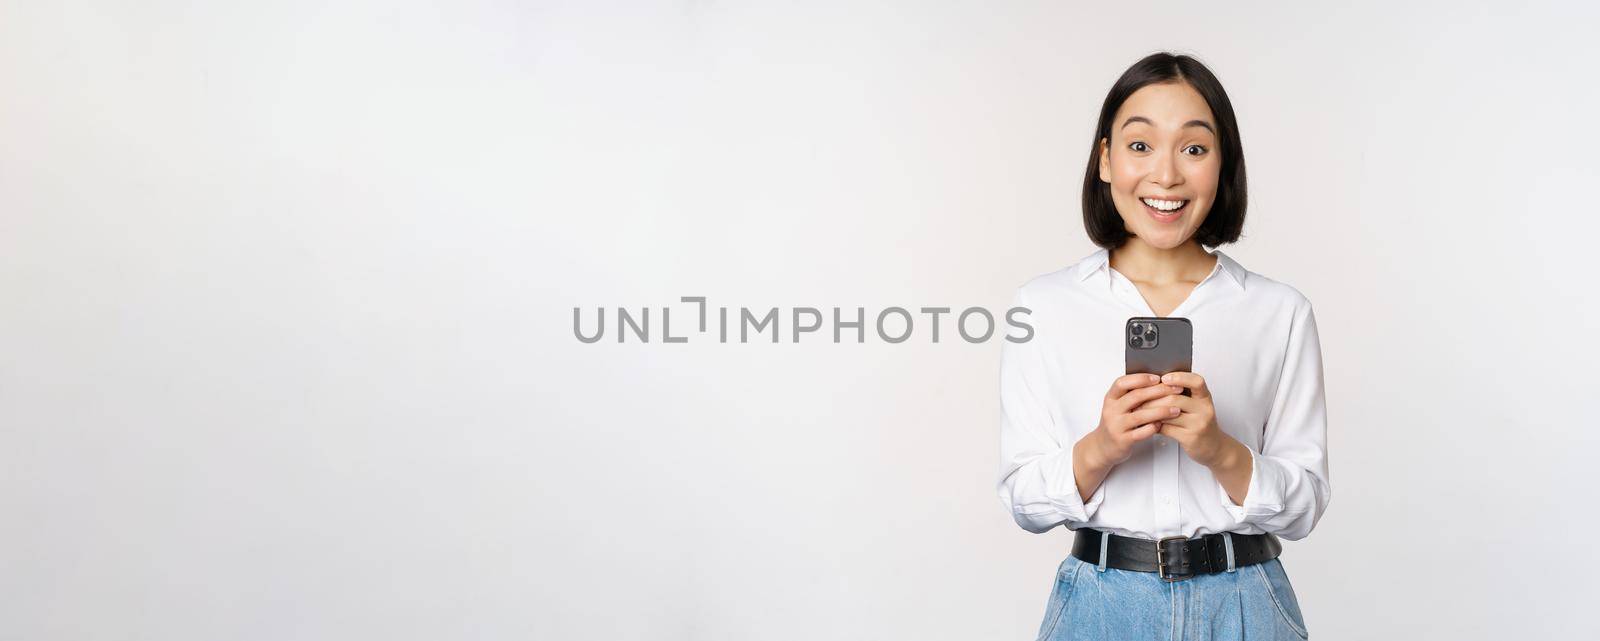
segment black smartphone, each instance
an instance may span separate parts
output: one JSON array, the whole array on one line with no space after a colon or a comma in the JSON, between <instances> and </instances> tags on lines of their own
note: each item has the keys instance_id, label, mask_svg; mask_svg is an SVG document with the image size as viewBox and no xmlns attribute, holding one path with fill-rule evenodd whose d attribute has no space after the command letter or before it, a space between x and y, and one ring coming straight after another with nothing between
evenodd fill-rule
<instances>
[{"instance_id":1,"label":"black smartphone","mask_svg":"<svg viewBox=\"0 0 1600 641\"><path fill-rule=\"evenodd\" d=\"M1127 320L1124 335L1126 374L1147 373L1161 375L1175 371L1192 372L1192 325L1189 319L1165 317L1134 317ZM1193 395L1187 387L1181 393L1186 396Z\"/></svg>"}]
</instances>

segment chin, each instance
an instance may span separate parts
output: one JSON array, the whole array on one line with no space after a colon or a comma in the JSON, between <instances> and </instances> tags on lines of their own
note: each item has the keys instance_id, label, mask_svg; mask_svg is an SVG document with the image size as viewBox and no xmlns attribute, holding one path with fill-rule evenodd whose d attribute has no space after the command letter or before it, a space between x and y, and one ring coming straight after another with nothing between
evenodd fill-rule
<instances>
[{"instance_id":1,"label":"chin","mask_svg":"<svg viewBox=\"0 0 1600 641\"><path fill-rule=\"evenodd\" d=\"M1182 245L1189 240L1190 234L1175 233L1168 230L1164 230L1156 233L1150 234L1137 233L1136 235L1147 244L1158 249L1171 249Z\"/></svg>"}]
</instances>

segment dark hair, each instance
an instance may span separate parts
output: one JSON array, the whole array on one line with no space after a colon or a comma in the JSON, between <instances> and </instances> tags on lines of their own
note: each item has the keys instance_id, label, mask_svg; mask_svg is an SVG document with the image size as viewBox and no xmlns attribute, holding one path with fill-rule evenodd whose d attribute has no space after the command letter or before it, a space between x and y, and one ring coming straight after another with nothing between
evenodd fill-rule
<instances>
[{"instance_id":1,"label":"dark hair","mask_svg":"<svg viewBox=\"0 0 1600 641\"><path fill-rule=\"evenodd\" d=\"M1116 113L1128 98L1139 89L1148 85L1182 81L1194 88L1205 100L1217 121L1222 166L1218 182L1218 195L1206 219L1194 234L1194 239L1203 245L1213 247L1237 241L1242 230L1247 204L1246 171L1236 119L1230 100L1218 79L1200 62L1189 56L1160 52L1141 59L1126 70L1108 92L1101 110L1092 145L1082 191L1082 212L1086 231L1095 244L1108 249L1114 249L1124 244L1131 235L1117 211L1110 193L1110 186L1099 179L1100 141L1111 137L1111 130Z\"/></svg>"}]
</instances>

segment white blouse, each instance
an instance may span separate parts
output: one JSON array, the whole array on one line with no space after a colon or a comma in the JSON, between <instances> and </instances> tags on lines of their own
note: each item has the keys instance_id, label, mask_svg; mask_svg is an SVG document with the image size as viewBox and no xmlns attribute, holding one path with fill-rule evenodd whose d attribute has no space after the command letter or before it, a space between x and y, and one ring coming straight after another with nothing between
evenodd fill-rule
<instances>
[{"instance_id":1,"label":"white blouse","mask_svg":"<svg viewBox=\"0 0 1600 641\"><path fill-rule=\"evenodd\" d=\"M1243 506L1235 504L1208 468L1191 460L1176 441L1159 434L1137 444L1130 458L1112 469L1087 503L1078 494L1073 468L1073 444L1097 428L1103 400L1113 380L1125 373L1122 333L1129 316L1155 316L1133 282L1109 266L1109 251L1101 249L1069 267L1033 278L1017 290L1013 305L1029 308L1034 335L1027 343L1003 342L1000 378L1001 408L999 498L1020 527L1038 534L1064 523L1072 530L1086 525L1121 535L1152 539L1229 531L1244 534L1272 533L1293 541L1309 535L1330 501L1323 376L1317 327L1310 302L1295 288L1249 271L1219 250L1216 267L1169 316L1189 318L1193 325L1193 369L1206 380L1220 428L1250 449L1253 468Z\"/></svg>"}]
</instances>

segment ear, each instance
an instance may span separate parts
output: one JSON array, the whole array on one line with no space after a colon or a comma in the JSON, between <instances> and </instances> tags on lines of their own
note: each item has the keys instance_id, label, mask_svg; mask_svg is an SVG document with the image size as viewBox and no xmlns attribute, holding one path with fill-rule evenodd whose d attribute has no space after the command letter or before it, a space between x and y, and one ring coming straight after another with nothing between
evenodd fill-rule
<instances>
[{"instance_id":1,"label":"ear","mask_svg":"<svg viewBox=\"0 0 1600 641\"><path fill-rule=\"evenodd\" d=\"M1107 139L1102 138L1098 147L1099 169L1099 177L1101 181L1110 184L1110 176L1109 160L1108 156L1109 148Z\"/></svg>"}]
</instances>

